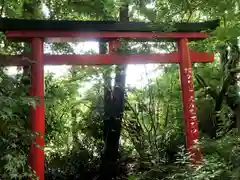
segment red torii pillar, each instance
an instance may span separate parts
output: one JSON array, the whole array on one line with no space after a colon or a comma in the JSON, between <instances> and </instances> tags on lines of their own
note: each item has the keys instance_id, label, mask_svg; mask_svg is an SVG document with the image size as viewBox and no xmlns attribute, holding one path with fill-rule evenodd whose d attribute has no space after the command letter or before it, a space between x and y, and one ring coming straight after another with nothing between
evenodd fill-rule
<instances>
[{"instance_id":1,"label":"red torii pillar","mask_svg":"<svg viewBox=\"0 0 240 180\"><path fill-rule=\"evenodd\" d=\"M43 151L44 146L44 142L45 122L44 99L44 78L43 47L43 40L39 38L33 38L31 41L32 55L32 59L36 61L36 63L32 64L31 69L31 83L32 81L31 90L31 96L36 97L38 101L38 102L35 107L31 107L30 111L31 129L33 134L34 132L34 137L33 142L31 146L29 157L29 163L31 167L35 172L37 177L39 177L39 180L44 180L44 149Z\"/></svg>"},{"instance_id":2,"label":"red torii pillar","mask_svg":"<svg viewBox=\"0 0 240 180\"><path fill-rule=\"evenodd\" d=\"M180 63L180 75L182 91L182 98L184 109L184 114L186 138L186 145L188 150L192 155L193 163L201 162L202 155L199 149L192 147L199 138L198 129L198 124L196 114L196 106L194 102L194 93L192 73L192 64L191 57L198 57L202 55L205 59L204 61L200 60L194 62L209 62L213 61L213 54L200 53L199 54L189 51L188 44L188 39L196 38L203 39L208 37L206 33L151 33L117 32L86 33L78 32L34 31L7 31L7 37L13 39L26 38L27 40L31 39L32 54L32 58L37 62L32 65L32 84L31 95L39 98L39 103L36 107L31 109L31 117L32 131L39 133L35 139L36 143L31 144L30 159L30 165L40 180L44 180L44 150L39 146L44 146L44 131L45 127L44 112L44 64L54 64L58 65L63 64L85 64L90 65L99 64L125 64L137 62L137 58L141 57L141 55L122 55L115 53L114 54L102 55L44 55L43 50L43 40L40 38L55 37L69 37L74 38L78 37L91 38L108 38L112 39L125 38L129 39L130 38L150 39L157 38L168 38L173 39L178 42L178 52L168 54L148 55L142 55L150 58L152 62L167 63ZM15 65L24 64L19 56L14 56L12 60L11 64ZM74 58L71 60L66 58ZM124 57L124 61L120 60ZM55 60L51 60L52 57ZM141 63L145 63L142 60Z\"/></svg>"},{"instance_id":3,"label":"red torii pillar","mask_svg":"<svg viewBox=\"0 0 240 180\"><path fill-rule=\"evenodd\" d=\"M188 151L191 155L192 161L195 165L195 163L199 164L202 158L202 155L199 148L195 147L193 147L197 142L199 138L198 125L196 110L196 107L194 97L194 89L192 73L192 63L190 57L190 53L188 45L188 39L184 38L178 41L178 50L180 54L180 76L182 92L182 98L184 114L185 127L186 141L186 146Z\"/></svg>"}]
</instances>

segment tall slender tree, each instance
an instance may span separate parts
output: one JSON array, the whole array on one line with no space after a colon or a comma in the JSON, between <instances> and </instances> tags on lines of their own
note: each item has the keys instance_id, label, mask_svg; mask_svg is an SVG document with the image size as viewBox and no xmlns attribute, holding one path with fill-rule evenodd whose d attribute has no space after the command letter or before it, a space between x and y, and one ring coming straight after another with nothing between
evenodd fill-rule
<instances>
[{"instance_id":1,"label":"tall slender tree","mask_svg":"<svg viewBox=\"0 0 240 180\"><path fill-rule=\"evenodd\" d=\"M104 147L100 169L100 175L98 178L99 180L102 179L106 180L115 179L117 176L119 169L118 161L119 157L119 144L121 129L121 124L123 116L124 110L124 97L125 91L126 69L126 65L118 65L115 69L115 83L112 91L111 89L111 79L109 70L104 75L104 81L105 83L104 92ZM128 5L126 2L120 9L119 18L120 16L120 21L129 21L128 10ZM106 48L104 48L104 44L100 43L100 54L106 53Z\"/></svg>"}]
</instances>

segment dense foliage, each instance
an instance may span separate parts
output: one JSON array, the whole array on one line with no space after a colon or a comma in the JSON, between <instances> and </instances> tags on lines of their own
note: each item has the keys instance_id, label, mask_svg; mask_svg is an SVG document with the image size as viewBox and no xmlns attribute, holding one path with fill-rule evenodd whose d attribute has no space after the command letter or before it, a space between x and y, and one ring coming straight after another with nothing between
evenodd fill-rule
<instances>
[{"instance_id":1,"label":"dense foliage","mask_svg":"<svg viewBox=\"0 0 240 180\"><path fill-rule=\"evenodd\" d=\"M136 87L132 84L124 86L125 92L117 86L124 84L126 76L126 67L112 66L91 67L79 66L70 67L64 75L58 76L51 73L45 73L46 135L45 139L46 171L46 179L101 179L102 174L108 167L115 179L138 180L169 179L206 180L229 179L236 180L240 179L240 139L239 135L240 127L239 69L240 53L238 38L240 34L240 2L235 0L194 0L138 0L134 1L128 0L64 0L60 1L52 0L17 0L1 0L0 17L51 19L100 20L112 19L124 21L129 20L136 20L158 22L171 22L213 20L217 18L221 19L221 26L214 31L209 39L202 41L190 43L192 49L200 51L213 51L215 55L215 62L208 64L194 64L194 81L197 110L201 139L200 144L204 157L203 163L197 167L192 167L189 161L189 156L185 149L185 139L178 65L158 65L154 70L154 78L150 77L147 71L143 76L146 81L142 86ZM18 67L17 72L10 76L7 68L0 68L0 129L0 179L24 179L35 176L27 164L27 158L32 135L29 129L29 107L36 105L37 99L30 97L28 92L31 82L28 68ZM111 95L125 98L123 116L115 114L113 120L121 117L121 132L119 152L112 157L105 156L108 152L105 130L108 125L105 117L112 111L106 108L116 107ZM134 53L162 51L171 51L175 50L175 44L158 42L149 44L145 43L129 44L122 42L124 47L121 51ZM13 43L6 40L1 33L1 55L25 52L29 50L28 44ZM61 44L45 44L52 53L76 53L76 44ZM105 53L104 44L100 43L99 53ZM115 140L117 145L119 137L115 134ZM93 50L85 53L98 53ZM113 158L114 162L108 160Z\"/></svg>"}]
</instances>

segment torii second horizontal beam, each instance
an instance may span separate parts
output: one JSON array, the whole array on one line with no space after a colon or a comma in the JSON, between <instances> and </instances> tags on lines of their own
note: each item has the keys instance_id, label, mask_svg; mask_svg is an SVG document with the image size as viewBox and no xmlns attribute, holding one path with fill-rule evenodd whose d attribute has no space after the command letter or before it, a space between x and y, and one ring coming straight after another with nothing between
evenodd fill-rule
<instances>
[{"instance_id":1,"label":"torii second horizontal beam","mask_svg":"<svg viewBox=\"0 0 240 180\"><path fill-rule=\"evenodd\" d=\"M58 55L44 54L44 65L103 65L124 64L139 64L172 63L180 63L180 56L178 52L171 52L173 53L150 54L105 54L83 55ZM17 55L12 55L10 56L0 56L0 66L20 66L29 65L35 62L31 61L29 56ZM211 53L201 52L190 52L190 56L193 63L200 63L213 62L215 56Z\"/></svg>"}]
</instances>

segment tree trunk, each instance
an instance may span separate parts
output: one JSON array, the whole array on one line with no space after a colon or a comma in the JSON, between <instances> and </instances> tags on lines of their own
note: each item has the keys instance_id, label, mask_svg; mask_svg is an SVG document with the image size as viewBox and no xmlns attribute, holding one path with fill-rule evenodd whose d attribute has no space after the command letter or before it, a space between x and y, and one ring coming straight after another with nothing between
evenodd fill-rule
<instances>
[{"instance_id":1,"label":"tree trunk","mask_svg":"<svg viewBox=\"0 0 240 180\"><path fill-rule=\"evenodd\" d=\"M235 39L231 41L230 46L230 52L227 45L221 46L218 47L218 48L220 55L220 63L223 74L223 83L221 89L221 90L217 95L215 101L215 107L214 111L215 111L214 121L212 125L211 130L209 134L211 138L217 138L217 132L219 128L219 125L222 123L219 114L222 108L222 103L226 102L228 106L232 109L234 113L234 117L232 119L232 125L230 128L230 130L234 128L240 128L240 111L239 113L240 107L240 99L238 94L238 90L239 88L237 82L237 74L231 71L235 69L236 69L238 65L240 60L240 56L238 44L237 39ZM207 125L210 126L210 124Z\"/></svg>"},{"instance_id":2,"label":"tree trunk","mask_svg":"<svg viewBox=\"0 0 240 180\"><path fill-rule=\"evenodd\" d=\"M36 2L32 2L32 3L27 1L23 3L22 10L22 18L26 19L33 18L40 18L41 13L40 12L41 8L39 8L42 2L37 0ZM24 86L25 91L26 89L26 94L30 96L31 78L31 66L23 66L23 73L21 78L21 82ZM29 41L24 43L23 51L23 55L31 53L31 49ZM26 127L30 128L29 113L29 109L27 109L25 115L26 113Z\"/></svg>"},{"instance_id":3,"label":"tree trunk","mask_svg":"<svg viewBox=\"0 0 240 180\"><path fill-rule=\"evenodd\" d=\"M36 19L40 19L44 16L43 15L42 11L40 7L41 7L41 2L40 0L36 0L31 2L29 1L25 1L22 6L22 18L27 19L32 19L32 18ZM23 75L22 82L28 89L31 84L30 78L31 76L31 72L30 74L31 67L29 66L24 66L23 69ZM31 52L31 50L30 43L24 43L24 47L23 54L27 54ZM28 93L29 95L29 92Z\"/></svg>"},{"instance_id":4,"label":"tree trunk","mask_svg":"<svg viewBox=\"0 0 240 180\"><path fill-rule=\"evenodd\" d=\"M105 180L111 179L111 173L109 168L113 168L111 167L110 166L111 160L109 156L111 156L111 153L109 153L109 149L110 145L109 142L109 138L108 136L111 129L111 124L113 120L112 121L111 114L111 90L112 92L111 83L111 70L110 68L105 70L103 74L104 82L104 116L103 123L104 123L103 127L103 131L104 147L101 157L100 172L100 176L96 179L100 180L107 179ZM99 53L102 54L106 54L107 50L106 47L106 43L102 42L100 42L99 45Z\"/></svg>"},{"instance_id":5,"label":"tree trunk","mask_svg":"<svg viewBox=\"0 0 240 180\"><path fill-rule=\"evenodd\" d=\"M111 82L110 73L105 74L104 79L105 84L104 91L104 144L104 148L102 156L102 161L100 167L100 176L96 179L101 180L109 180L114 179L118 176L119 168L118 164L119 152L119 143L121 128L121 124L123 116L124 108L124 102L126 71L126 65L117 65L115 71L115 84L111 95ZM128 21L128 5L124 5L120 10L120 21ZM100 44L100 53L105 53L104 45Z\"/></svg>"},{"instance_id":6,"label":"tree trunk","mask_svg":"<svg viewBox=\"0 0 240 180\"><path fill-rule=\"evenodd\" d=\"M226 94L226 101L229 107L233 110L234 114L232 125L233 123L232 128L237 128L239 134L240 130L240 104L239 89L237 77L238 74L235 72L231 70L233 70L237 69L238 66L240 61L240 50L238 44L238 40L236 39L232 39L230 47L231 47L229 61L226 67L228 70L230 78L229 79L229 86L228 91Z\"/></svg>"}]
</instances>

